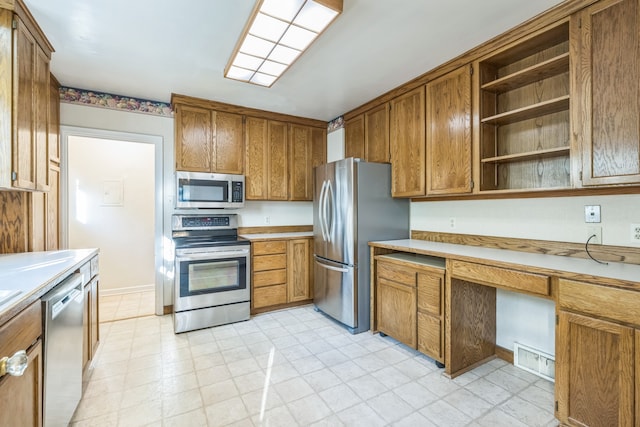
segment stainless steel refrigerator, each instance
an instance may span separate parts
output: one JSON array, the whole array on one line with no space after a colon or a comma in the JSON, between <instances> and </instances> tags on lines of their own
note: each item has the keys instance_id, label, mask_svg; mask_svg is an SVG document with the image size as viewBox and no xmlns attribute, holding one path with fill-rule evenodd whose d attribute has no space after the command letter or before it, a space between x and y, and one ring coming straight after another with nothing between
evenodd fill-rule
<instances>
[{"instance_id":1,"label":"stainless steel refrigerator","mask_svg":"<svg viewBox=\"0 0 640 427\"><path fill-rule=\"evenodd\" d=\"M391 177L389 164L364 162L352 157L316 167L314 171L314 303L316 308L344 325L352 333L360 333L368 330L370 326L370 252L368 242L374 240L405 239L409 237L409 200L391 198Z\"/></svg>"}]
</instances>

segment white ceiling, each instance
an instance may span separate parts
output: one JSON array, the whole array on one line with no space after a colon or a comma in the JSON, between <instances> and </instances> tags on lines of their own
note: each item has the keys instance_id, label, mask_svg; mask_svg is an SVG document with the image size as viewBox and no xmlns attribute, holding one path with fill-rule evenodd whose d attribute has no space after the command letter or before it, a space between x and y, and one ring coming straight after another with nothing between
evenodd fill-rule
<instances>
[{"instance_id":1,"label":"white ceiling","mask_svg":"<svg viewBox=\"0 0 640 427\"><path fill-rule=\"evenodd\" d=\"M559 3L553 0L344 0L344 10L334 23L270 89L222 78L224 68L256 0L85 0L24 0L55 49L51 69L62 85L160 101L169 101L172 92L239 105L328 121L384 93Z\"/></svg>"}]
</instances>

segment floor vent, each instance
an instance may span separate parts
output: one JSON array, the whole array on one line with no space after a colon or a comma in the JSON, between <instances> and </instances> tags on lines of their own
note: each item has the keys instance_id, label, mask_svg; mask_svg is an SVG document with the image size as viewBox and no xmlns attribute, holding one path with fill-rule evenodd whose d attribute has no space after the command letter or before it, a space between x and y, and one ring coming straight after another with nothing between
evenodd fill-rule
<instances>
[{"instance_id":1,"label":"floor vent","mask_svg":"<svg viewBox=\"0 0 640 427\"><path fill-rule=\"evenodd\" d=\"M518 367L555 383L555 360L554 356L545 353L539 350L517 343L514 343L514 365Z\"/></svg>"}]
</instances>

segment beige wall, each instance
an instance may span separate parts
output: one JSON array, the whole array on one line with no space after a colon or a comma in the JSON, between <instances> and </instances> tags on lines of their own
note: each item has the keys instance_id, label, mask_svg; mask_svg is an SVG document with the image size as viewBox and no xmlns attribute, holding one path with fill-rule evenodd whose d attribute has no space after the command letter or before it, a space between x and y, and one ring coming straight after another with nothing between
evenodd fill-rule
<instances>
[{"instance_id":1,"label":"beige wall","mask_svg":"<svg viewBox=\"0 0 640 427\"><path fill-rule=\"evenodd\" d=\"M154 192L155 188L154 169L154 146L150 144L80 137L68 137L68 160L69 204L71 208L68 216L69 248L100 247L101 289L102 294L129 292L154 289Z\"/></svg>"}]
</instances>

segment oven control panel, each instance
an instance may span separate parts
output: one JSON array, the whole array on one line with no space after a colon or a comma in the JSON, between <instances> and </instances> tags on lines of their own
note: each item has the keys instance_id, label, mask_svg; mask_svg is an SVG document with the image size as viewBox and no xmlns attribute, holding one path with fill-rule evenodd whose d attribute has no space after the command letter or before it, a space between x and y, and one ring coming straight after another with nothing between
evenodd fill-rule
<instances>
[{"instance_id":1,"label":"oven control panel","mask_svg":"<svg viewBox=\"0 0 640 427\"><path fill-rule=\"evenodd\" d=\"M195 217L191 217L187 216L182 218L182 226L190 228L199 227L229 226L229 217L223 216Z\"/></svg>"},{"instance_id":2,"label":"oven control panel","mask_svg":"<svg viewBox=\"0 0 640 427\"><path fill-rule=\"evenodd\" d=\"M204 230L227 229L237 229L237 218L235 214L189 214L185 215L172 215L172 231L189 230Z\"/></svg>"}]
</instances>

